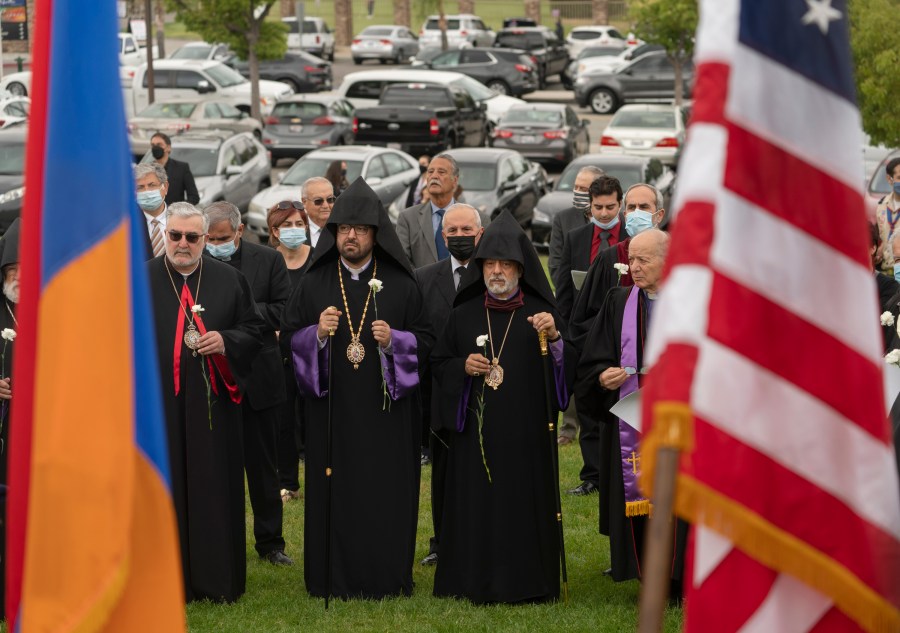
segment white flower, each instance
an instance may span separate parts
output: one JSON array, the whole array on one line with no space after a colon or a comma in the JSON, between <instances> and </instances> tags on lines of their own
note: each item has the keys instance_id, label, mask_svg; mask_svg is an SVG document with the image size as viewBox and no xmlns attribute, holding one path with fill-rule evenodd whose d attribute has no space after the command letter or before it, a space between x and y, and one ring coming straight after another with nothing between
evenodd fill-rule
<instances>
[{"instance_id":1,"label":"white flower","mask_svg":"<svg viewBox=\"0 0 900 633\"><path fill-rule=\"evenodd\" d=\"M487 343L489 340L488 334L484 334L479 336L476 338L476 345L479 347L484 347Z\"/></svg>"},{"instance_id":2,"label":"white flower","mask_svg":"<svg viewBox=\"0 0 900 633\"><path fill-rule=\"evenodd\" d=\"M615 263L613 266L616 271L621 275L628 273L630 267L626 264L620 263Z\"/></svg>"},{"instance_id":3,"label":"white flower","mask_svg":"<svg viewBox=\"0 0 900 633\"><path fill-rule=\"evenodd\" d=\"M884 358L885 362L889 364L900 364L900 349L894 349L887 353Z\"/></svg>"},{"instance_id":4,"label":"white flower","mask_svg":"<svg viewBox=\"0 0 900 633\"><path fill-rule=\"evenodd\" d=\"M380 280L373 278L368 283L369 286L375 294L381 291L383 286L382 282Z\"/></svg>"},{"instance_id":5,"label":"white flower","mask_svg":"<svg viewBox=\"0 0 900 633\"><path fill-rule=\"evenodd\" d=\"M886 311L881 314L880 320L882 326L890 326L894 325L895 319L890 311Z\"/></svg>"},{"instance_id":6,"label":"white flower","mask_svg":"<svg viewBox=\"0 0 900 633\"><path fill-rule=\"evenodd\" d=\"M4 328L0 333L0 337L7 341L13 341L16 337L16 333L14 329L8 328Z\"/></svg>"},{"instance_id":7,"label":"white flower","mask_svg":"<svg viewBox=\"0 0 900 633\"><path fill-rule=\"evenodd\" d=\"M194 304L191 309L192 313L199 313L205 311L205 307L204 309L201 304Z\"/></svg>"}]
</instances>

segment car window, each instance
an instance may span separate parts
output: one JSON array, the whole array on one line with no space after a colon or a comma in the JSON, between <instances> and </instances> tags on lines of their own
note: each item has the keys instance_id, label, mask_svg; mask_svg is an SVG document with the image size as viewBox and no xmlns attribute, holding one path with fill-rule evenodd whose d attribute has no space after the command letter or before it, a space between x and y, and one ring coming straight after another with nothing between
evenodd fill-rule
<instances>
[{"instance_id":1,"label":"car window","mask_svg":"<svg viewBox=\"0 0 900 633\"><path fill-rule=\"evenodd\" d=\"M194 71L178 70L175 73L175 87L180 88L189 88L194 89L198 88L201 81L205 81L209 83L204 76L197 72Z\"/></svg>"},{"instance_id":2,"label":"car window","mask_svg":"<svg viewBox=\"0 0 900 633\"><path fill-rule=\"evenodd\" d=\"M133 41L129 39L127 39L124 43L124 53L128 53L136 51L136 48Z\"/></svg>"},{"instance_id":3,"label":"car window","mask_svg":"<svg viewBox=\"0 0 900 633\"><path fill-rule=\"evenodd\" d=\"M580 122L577 116L569 106L565 106L565 115L568 127L577 127Z\"/></svg>"},{"instance_id":4,"label":"car window","mask_svg":"<svg viewBox=\"0 0 900 633\"><path fill-rule=\"evenodd\" d=\"M155 88L168 88L172 87L172 83L171 71L163 70L154 70L154 84ZM142 81L142 86L147 89L148 86L148 73L145 71Z\"/></svg>"},{"instance_id":5,"label":"car window","mask_svg":"<svg viewBox=\"0 0 900 633\"><path fill-rule=\"evenodd\" d=\"M242 164L246 164L258 155L258 148L253 142L246 138L244 138L239 141L238 151L240 152L240 159Z\"/></svg>"},{"instance_id":6,"label":"car window","mask_svg":"<svg viewBox=\"0 0 900 633\"><path fill-rule=\"evenodd\" d=\"M19 102L14 102L8 105L6 109L6 113L10 115L27 117L29 112L29 106L28 102L22 101L17 101Z\"/></svg>"},{"instance_id":7,"label":"car window","mask_svg":"<svg viewBox=\"0 0 900 633\"><path fill-rule=\"evenodd\" d=\"M500 163L498 175L499 175L499 182L502 183L515 180L516 177L514 173L513 167L511 161L507 158Z\"/></svg>"},{"instance_id":8,"label":"car window","mask_svg":"<svg viewBox=\"0 0 900 633\"><path fill-rule=\"evenodd\" d=\"M0 144L0 175L19 175L24 173L25 146L24 141L20 142L7 144Z\"/></svg>"},{"instance_id":9,"label":"car window","mask_svg":"<svg viewBox=\"0 0 900 633\"><path fill-rule=\"evenodd\" d=\"M556 47L560 45L560 41L553 32L549 31L545 33L546 42L548 46L552 47Z\"/></svg>"},{"instance_id":10,"label":"car window","mask_svg":"<svg viewBox=\"0 0 900 633\"><path fill-rule=\"evenodd\" d=\"M326 114L326 108L323 104L312 102L281 102L275 104L272 114L273 117L298 118L302 120L313 119Z\"/></svg>"},{"instance_id":11,"label":"car window","mask_svg":"<svg viewBox=\"0 0 900 633\"><path fill-rule=\"evenodd\" d=\"M483 30L481 31L487 30L485 25L484 24L481 19L475 19L477 20L473 20L472 27L473 28L479 30Z\"/></svg>"},{"instance_id":12,"label":"car window","mask_svg":"<svg viewBox=\"0 0 900 633\"><path fill-rule=\"evenodd\" d=\"M534 108L519 108L508 111L502 118L501 124L514 123L537 123L554 125L558 126L562 124L562 118L559 110L542 110Z\"/></svg>"},{"instance_id":13,"label":"car window","mask_svg":"<svg viewBox=\"0 0 900 633\"><path fill-rule=\"evenodd\" d=\"M175 51L171 56L172 59L196 59L201 60L207 58L212 47L205 45L186 45Z\"/></svg>"},{"instance_id":14,"label":"car window","mask_svg":"<svg viewBox=\"0 0 900 633\"><path fill-rule=\"evenodd\" d=\"M445 67L452 67L457 66L460 62L460 51L449 51L440 55L439 55L432 60L432 66L444 68Z\"/></svg>"},{"instance_id":15,"label":"car window","mask_svg":"<svg viewBox=\"0 0 900 633\"><path fill-rule=\"evenodd\" d=\"M437 86L430 84L397 84L386 89L379 101L379 105L397 105L401 106L410 105L411 101L421 107L447 107L452 106L444 86Z\"/></svg>"},{"instance_id":16,"label":"car window","mask_svg":"<svg viewBox=\"0 0 900 633\"><path fill-rule=\"evenodd\" d=\"M459 109L475 109L475 104L471 97L467 93L460 91L453 91L454 105Z\"/></svg>"},{"instance_id":17,"label":"car window","mask_svg":"<svg viewBox=\"0 0 900 633\"><path fill-rule=\"evenodd\" d=\"M237 119L241 118L241 111L235 107L229 104L225 103L219 103L218 106L224 118L230 118Z\"/></svg>"},{"instance_id":18,"label":"car window","mask_svg":"<svg viewBox=\"0 0 900 633\"><path fill-rule=\"evenodd\" d=\"M313 34L318 32L318 28L316 22L312 20L306 19L305 18L303 28L303 34Z\"/></svg>"},{"instance_id":19,"label":"car window","mask_svg":"<svg viewBox=\"0 0 900 633\"><path fill-rule=\"evenodd\" d=\"M240 159L235 147L235 144L232 143L223 148L222 153L222 158L221 162L224 167L241 164Z\"/></svg>"},{"instance_id":20,"label":"car window","mask_svg":"<svg viewBox=\"0 0 900 633\"><path fill-rule=\"evenodd\" d=\"M235 70L220 63L209 67L206 71L209 76L218 84L222 87L227 87L246 83L249 81Z\"/></svg>"},{"instance_id":21,"label":"car window","mask_svg":"<svg viewBox=\"0 0 900 633\"><path fill-rule=\"evenodd\" d=\"M346 95L349 98L379 99L385 82L380 80L365 80L359 81L349 86Z\"/></svg>"},{"instance_id":22,"label":"car window","mask_svg":"<svg viewBox=\"0 0 900 633\"><path fill-rule=\"evenodd\" d=\"M427 21L425 26L425 30L440 30L439 21L437 18L432 18ZM460 19L447 19L447 30L459 30L460 26Z\"/></svg>"},{"instance_id":23,"label":"car window","mask_svg":"<svg viewBox=\"0 0 900 633\"><path fill-rule=\"evenodd\" d=\"M631 165L604 164L599 166L604 170L605 175L618 179L624 191L633 185L643 181L643 175L642 170L637 166ZM557 191L569 192L573 191L574 183L578 171L588 163L571 163L560 177L554 190Z\"/></svg>"},{"instance_id":24,"label":"car window","mask_svg":"<svg viewBox=\"0 0 900 633\"><path fill-rule=\"evenodd\" d=\"M607 33L609 37L620 39L625 39L625 37L619 32L615 29L610 29Z\"/></svg>"},{"instance_id":25,"label":"car window","mask_svg":"<svg viewBox=\"0 0 900 633\"><path fill-rule=\"evenodd\" d=\"M149 118L189 118L196 107L195 103L174 103L158 102L150 105L139 113L138 116Z\"/></svg>"},{"instance_id":26,"label":"car window","mask_svg":"<svg viewBox=\"0 0 900 633\"><path fill-rule=\"evenodd\" d=\"M367 168L367 172L364 177L365 179L374 178L386 178L387 172L380 156L375 156L370 161Z\"/></svg>"},{"instance_id":27,"label":"car window","mask_svg":"<svg viewBox=\"0 0 900 633\"><path fill-rule=\"evenodd\" d=\"M663 174L663 164L657 159L650 159L647 164L645 171L644 183L652 184Z\"/></svg>"},{"instance_id":28,"label":"car window","mask_svg":"<svg viewBox=\"0 0 900 633\"><path fill-rule=\"evenodd\" d=\"M646 74L655 73L664 70L670 70L673 68L664 55L653 55L648 57L642 58L637 60L629 67L634 74Z\"/></svg>"},{"instance_id":29,"label":"car window","mask_svg":"<svg viewBox=\"0 0 900 633\"><path fill-rule=\"evenodd\" d=\"M465 191L494 191L496 188L497 166L490 164L459 164L460 174L459 183Z\"/></svg>"},{"instance_id":30,"label":"car window","mask_svg":"<svg viewBox=\"0 0 900 633\"><path fill-rule=\"evenodd\" d=\"M218 150L214 148L204 147L183 147L173 146L171 157L177 160L190 164L192 174L196 177L212 176L216 174L218 154Z\"/></svg>"},{"instance_id":31,"label":"car window","mask_svg":"<svg viewBox=\"0 0 900 633\"><path fill-rule=\"evenodd\" d=\"M658 128L671 129L675 127L675 115L674 111L636 111L620 110L609 124L613 127L624 127L648 129L654 129Z\"/></svg>"},{"instance_id":32,"label":"car window","mask_svg":"<svg viewBox=\"0 0 900 633\"><path fill-rule=\"evenodd\" d=\"M530 166L529 161L517 153L511 159L512 168L514 177L518 178L524 175L528 170Z\"/></svg>"},{"instance_id":33,"label":"car window","mask_svg":"<svg viewBox=\"0 0 900 633\"><path fill-rule=\"evenodd\" d=\"M593 31L574 31L570 33L570 38L574 40L588 40L597 39L601 37L600 33Z\"/></svg>"},{"instance_id":34,"label":"car window","mask_svg":"<svg viewBox=\"0 0 900 633\"><path fill-rule=\"evenodd\" d=\"M216 103L208 103L204 105L204 118L221 118L221 111Z\"/></svg>"},{"instance_id":35,"label":"car window","mask_svg":"<svg viewBox=\"0 0 900 633\"><path fill-rule=\"evenodd\" d=\"M335 116L346 117L352 116L352 107L345 100L337 99L330 104L329 111L335 115Z\"/></svg>"},{"instance_id":36,"label":"car window","mask_svg":"<svg viewBox=\"0 0 900 633\"><path fill-rule=\"evenodd\" d=\"M410 165L397 154L393 152L385 152L382 156L386 169L389 175L396 175L410 169Z\"/></svg>"},{"instance_id":37,"label":"car window","mask_svg":"<svg viewBox=\"0 0 900 633\"><path fill-rule=\"evenodd\" d=\"M472 50L464 50L462 53L462 59L461 63L466 64L479 63L481 64L486 63L490 63L492 60L488 53L484 51Z\"/></svg>"},{"instance_id":38,"label":"car window","mask_svg":"<svg viewBox=\"0 0 900 633\"><path fill-rule=\"evenodd\" d=\"M395 30L389 27L368 27L362 31L361 35L365 36L380 37L387 37L392 35Z\"/></svg>"},{"instance_id":39,"label":"car window","mask_svg":"<svg viewBox=\"0 0 900 633\"><path fill-rule=\"evenodd\" d=\"M495 45L500 47L524 49L529 50L544 47L544 40L542 34L537 32L532 32L514 31L516 32L499 33L496 39Z\"/></svg>"}]
</instances>

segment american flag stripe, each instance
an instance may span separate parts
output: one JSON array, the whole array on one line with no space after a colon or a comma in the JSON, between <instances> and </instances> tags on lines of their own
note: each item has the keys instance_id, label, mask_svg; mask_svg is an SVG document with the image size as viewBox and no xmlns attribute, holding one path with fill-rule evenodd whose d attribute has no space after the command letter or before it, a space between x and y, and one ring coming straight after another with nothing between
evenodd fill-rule
<instances>
[{"instance_id":1,"label":"american flag stripe","mask_svg":"<svg viewBox=\"0 0 900 633\"><path fill-rule=\"evenodd\" d=\"M781 630L800 631L809 631L832 607L832 603L827 597L785 574L780 574L773 583L769 592L758 608L740 629L741 633L770 633ZM784 614L788 614L786 619Z\"/></svg>"}]
</instances>

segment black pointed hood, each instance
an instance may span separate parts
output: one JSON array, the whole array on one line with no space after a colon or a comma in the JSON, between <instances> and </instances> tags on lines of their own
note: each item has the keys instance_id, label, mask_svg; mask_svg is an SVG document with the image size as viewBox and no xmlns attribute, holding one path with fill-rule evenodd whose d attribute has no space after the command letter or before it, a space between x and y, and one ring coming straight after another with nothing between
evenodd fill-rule
<instances>
[{"instance_id":1,"label":"black pointed hood","mask_svg":"<svg viewBox=\"0 0 900 633\"><path fill-rule=\"evenodd\" d=\"M472 297L483 295L486 289L483 278L482 265L485 260L492 259L510 260L515 261L523 267L523 274L520 280L520 285L527 293L539 296L555 307L555 299L539 257L527 235L509 211L503 210L485 229L472 257L473 265L468 266L453 305L459 305Z\"/></svg>"},{"instance_id":2,"label":"black pointed hood","mask_svg":"<svg viewBox=\"0 0 900 633\"><path fill-rule=\"evenodd\" d=\"M19 263L19 246L20 218L16 218L7 230L0 241L0 270L9 265Z\"/></svg>"},{"instance_id":3,"label":"black pointed hood","mask_svg":"<svg viewBox=\"0 0 900 633\"><path fill-rule=\"evenodd\" d=\"M392 260L412 277L412 268L386 211L377 195L362 178L358 177L337 199L324 229L320 234L309 269L311 270L337 260L339 256L336 245L336 233L338 224L368 225L376 228L374 252L377 261L382 261L386 258Z\"/></svg>"}]
</instances>

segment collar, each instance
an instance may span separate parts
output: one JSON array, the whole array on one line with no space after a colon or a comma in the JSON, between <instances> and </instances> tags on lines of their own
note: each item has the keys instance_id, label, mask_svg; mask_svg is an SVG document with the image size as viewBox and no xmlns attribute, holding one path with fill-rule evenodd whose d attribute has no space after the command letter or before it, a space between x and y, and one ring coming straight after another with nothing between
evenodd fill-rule
<instances>
[{"instance_id":1,"label":"collar","mask_svg":"<svg viewBox=\"0 0 900 633\"><path fill-rule=\"evenodd\" d=\"M440 209L444 209L445 211L451 206L456 203L455 198L451 198L450 202L446 206L442 207L435 205L434 201L428 201L430 202L432 214L434 214Z\"/></svg>"},{"instance_id":2,"label":"collar","mask_svg":"<svg viewBox=\"0 0 900 633\"><path fill-rule=\"evenodd\" d=\"M374 257L370 257L369 261L360 268L353 268L348 265L342 257L340 259L341 263L346 270L350 272L352 280L359 280L359 275L371 266L372 262L374 261Z\"/></svg>"},{"instance_id":3,"label":"collar","mask_svg":"<svg viewBox=\"0 0 900 633\"><path fill-rule=\"evenodd\" d=\"M458 268L462 267L463 269L467 269L468 262L464 264L458 260L452 255L450 255L451 268L454 273Z\"/></svg>"},{"instance_id":4,"label":"collar","mask_svg":"<svg viewBox=\"0 0 900 633\"><path fill-rule=\"evenodd\" d=\"M164 228L166 224L167 209L167 205L164 201L162 212L158 215L154 216L150 214L145 211L142 211L145 217L148 226L150 226L153 220L158 220Z\"/></svg>"}]
</instances>

